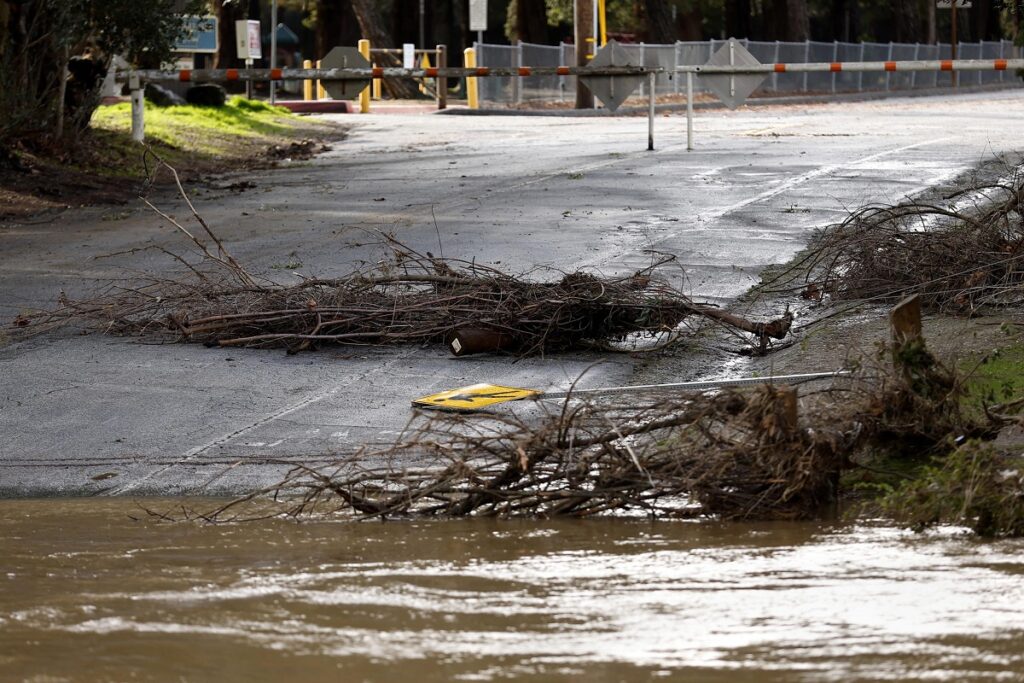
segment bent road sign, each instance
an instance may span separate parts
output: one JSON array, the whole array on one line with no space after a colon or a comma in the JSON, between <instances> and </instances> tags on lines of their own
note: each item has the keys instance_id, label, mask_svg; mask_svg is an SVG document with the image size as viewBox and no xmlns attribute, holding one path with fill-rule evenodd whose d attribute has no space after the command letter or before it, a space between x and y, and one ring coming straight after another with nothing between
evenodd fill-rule
<instances>
[{"instance_id":1,"label":"bent road sign","mask_svg":"<svg viewBox=\"0 0 1024 683\"><path fill-rule=\"evenodd\" d=\"M336 69L351 68L368 69L372 66L359 52L357 48L353 47L337 46L330 51L321 61L321 69ZM355 98L370 84L370 79L361 79L357 80L322 80L323 87L332 98L338 100Z\"/></svg>"},{"instance_id":2,"label":"bent road sign","mask_svg":"<svg viewBox=\"0 0 1024 683\"><path fill-rule=\"evenodd\" d=\"M472 411L500 403L519 400L541 394L535 390L481 383L427 396L413 401L413 405L418 407L446 409L464 411Z\"/></svg>"},{"instance_id":3,"label":"bent road sign","mask_svg":"<svg viewBox=\"0 0 1024 683\"><path fill-rule=\"evenodd\" d=\"M579 79L591 92L598 99L603 103L608 110L614 112L636 89L645 76L639 75L609 76L584 76L580 75ZM603 46L588 66L593 68L614 67L638 67L642 65L632 58L626 50L616 41L612 40Z\"/></svg>"},{"instance_id":4,"label":"bent road sign","mask_svg":"<svg viewBox=\"0 0 1024 683\"><path fill-rule=\"evenodd\" d=\"M698 73L701 83L717 95L722 102L730 109L734 109L741 105L754 90L761 85L768 74L708 74ZM731 37L722 48L715 52L705 65L714 66L755 66L761 63L738 42Z\"/></svg>"}]
</instances>

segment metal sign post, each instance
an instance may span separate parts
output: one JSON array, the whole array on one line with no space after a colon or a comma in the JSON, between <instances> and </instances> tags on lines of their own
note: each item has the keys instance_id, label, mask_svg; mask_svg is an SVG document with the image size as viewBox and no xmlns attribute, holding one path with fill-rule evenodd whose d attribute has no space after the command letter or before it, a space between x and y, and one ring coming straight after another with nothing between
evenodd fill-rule
<instances>
[{"instance_id":1,"label":"metal sign post","mask_svg":"<svg viewBox=\"0 0 1024 683\"><path fill-rule=\"evenodd\" d=\"M272 70L276 68L277 52L278 0L272 0L271 5L271 42L270 67ZM271 106L276 104L276 82L272 80L269 84L269 97Z\"/></svg>"}]
</instances>

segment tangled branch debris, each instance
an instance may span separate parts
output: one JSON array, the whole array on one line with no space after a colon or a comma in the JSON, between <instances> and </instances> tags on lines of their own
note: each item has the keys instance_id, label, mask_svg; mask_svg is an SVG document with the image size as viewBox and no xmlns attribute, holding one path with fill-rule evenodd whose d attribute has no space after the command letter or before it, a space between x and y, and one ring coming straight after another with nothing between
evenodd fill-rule
<instances>
[{"instance_id":1,"label":"tangled branch debris","mask_svg":"<svg viewBox=\"0 0 1024 683\"><path fill-rule=\"evenodd\" d=\"M335 278L311 278L292 285L281 285L251 274L232 255L191 204L179 181L179 190L202 232L193 232L165 212L145 202L197 246L201 260L196 264L177 254L169 254L187 269L184 276L129 284L113 283L94 300L74 300L63 295L58 310L17 317L14 324L23 334L43 331L77 320L97 324L104 332L227 347L282 347L295 352L333 343L380 345L442 343L462 328L472 327L500 335L507 350L522 355L574 349L592 343L621 340L632 334L658 335L672 332L687 319L711 320L730 329L751 333L763 351L770 340L785 338L792 320L789 315L767 322L751 321L706 304L696 303L659 276L666 260L626 277L612 278L577 272L537 280L508 274L474 262L423 255L392 239L385 238L391 257L375 265Z\"/></svg>"},{"instance_id":2,"label":"tangled branch debris","mask_svg":"<svg viewBox=\"0 0 1024 683\"><path fill-rule=\"evenodd\" d=\"M946 197L946 204L929 204L911 200L892 206L870 206L854 212L842 223L826 228L813 240L804 257L765 287L765 291L800 291L804 298L817 300L827 296L836 301L858 300L893 301L915 292L928 309L949 313L972 314L987 308L1018 305L1024 302L1024 172L1019 168L1001 181L990 184L975 184Z\"/></svg>"},{"instance_id":3,"label":"tangled branch debris","mask_svg":"<svg viewBox=\"0 0 1024 683\"><path fill-rule=\"evenodd\" d=\"M506 415L469 416L443 413L421 416L398 443L384 447L367 447L326 467L296 466L280 483L203 515L210 520L244 519L272 515L301 516L342 511L361 517L566 516L582 517L625 512L680 518L712 516L723 519L804 519L817 517L837 503L842 473L871 465L881 452L900 459L943 454L955 438L991 438L994 422L980 422L962 412L958 383L932 359L907 367L927 355L923 348L916 361L906 359L902 372L862 372L857 378L838 380L828 389L805 395L797 405L795 389L776 387L640 399L566 403L560 412L548 412L539 420ZM269 513L264 505L270 494L277 503Z\"/></svg>"}]
</instances>

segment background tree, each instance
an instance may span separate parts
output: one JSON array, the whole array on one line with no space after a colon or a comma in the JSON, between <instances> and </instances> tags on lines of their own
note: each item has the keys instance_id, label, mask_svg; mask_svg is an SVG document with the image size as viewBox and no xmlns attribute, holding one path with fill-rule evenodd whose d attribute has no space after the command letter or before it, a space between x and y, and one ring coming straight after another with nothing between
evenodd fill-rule
<instances>
[{"instance_id":1,"label":"background tree","mask_svg":"<svg viewBox=\"0 0 1024 683\"><path fill-rule=\"evenodd\" d=\"M644 34L647 42L661 44L674 43L677 37L672 14L671 3L667 0L643 0L644 28Z\"/></svg>"},{"instance_id":2,"label":"background tree","mask_svg":"<svg viewBox=\"0 0 1024 683\"><path fill-rule=\"evenodd\" d=\"M206 3L201 1L153 0L3 0L5 10L1 17L5 23L0 46L0 148L9 149L13 143L36 144L61 140L62 144L72 144L86 127L99 101L99 88L114 55L121 55L133 64L157 64L169 57L175 42L183 32L182 14L195 14L205 11Z\"/></svg>"},{"instance_id":3,"label":"background tree","mask_svg":"<svg viewBox=\"0 0 1024 683\"><path fill-rule=\"evenodd\" d=\"M372 47L397 47L388 28L383 19L376 0L350 0L352 8L359 24L363 37L369 39ZM418 91L414 82L408 79L383 79L384 86L392 97L398 99L411 99L418 96ZM396 57L385 55L380 55L374 58L380 63L386 65L401 66L400 60Z\"/></svg>"}]
</instances>

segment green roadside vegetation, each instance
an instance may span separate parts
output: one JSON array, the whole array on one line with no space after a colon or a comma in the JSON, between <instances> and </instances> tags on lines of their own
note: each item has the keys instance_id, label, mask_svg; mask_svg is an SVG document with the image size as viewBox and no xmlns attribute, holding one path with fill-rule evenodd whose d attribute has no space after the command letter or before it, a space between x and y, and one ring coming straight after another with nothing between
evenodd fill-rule
<instances>
[{"instance_id":1,"label":"green roadside vegetation","mask_svg":"<svg viewBox=\"0 0 1024 683\"><path fill-rule=\"evenodd\" d=\"M262 102L234 96L223 108L191 105L160 107L147 102L145 108L145 124L146 142L169 163L218 164L249 159L270 145L291 139L302 127L303 120L282 107L274 107ZM108 152L130 159L137 156L138 145L130 140L131 108L128 102L99 108L93 116L92 127L97 138L103 141ZM130 175L141 170L140 162L133 163L129 167L119 166L117 172Z\"/></svg>"},{"instance_id":2,"label":"green roadside vegetation","mask_svg":"<svg viewBox=\"0 0 1024 683\"><path fill-rule=\"evenodd\" d=\"M147 102L145 110L146 145L131 141L131 109L129 103L100 106L93 115L90 127L74 147L59 155L35 154L29 150L22 150L18 157L25 169L0 171L0 218L26 216L43 210L95 204L122 202L136 195L154 161L146 155L147 148L180 172L184 180L191 180L212 173L269 167L282 158L306 159L322 149L322 142L343 137L343 129L294 114L282 107L273 107L263 102L233 97L222 108L190 105L160 107Z\"/></svg>"}]
</instances>

